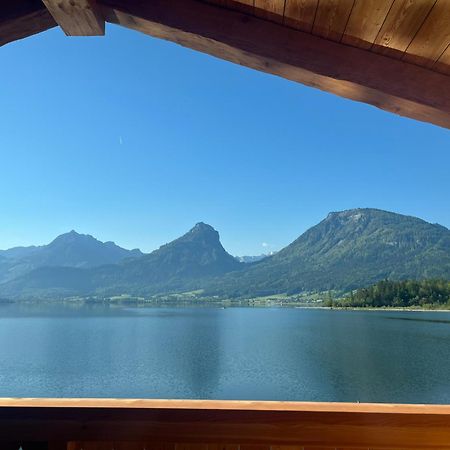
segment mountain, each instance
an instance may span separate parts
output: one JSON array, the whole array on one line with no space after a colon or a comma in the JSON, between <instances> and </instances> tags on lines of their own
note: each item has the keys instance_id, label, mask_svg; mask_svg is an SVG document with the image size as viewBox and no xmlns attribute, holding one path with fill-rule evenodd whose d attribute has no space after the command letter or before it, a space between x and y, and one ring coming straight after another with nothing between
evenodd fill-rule
<instances>
[{"instance_id":1,"label":"mountain","mask_svg":"<svg viewBox=\"0 0 450 450\"><path fill-rule=\"evenodd\" d=\"M72 295L92 293L111 294L129 293L140 294L148 294L168 292L180 290L198 289L210 279L242 268L243 264L227 253L221 244L218 232L209 225L201 222L195 225L191 230L181 237L140 258L130 259L118 264L112 264L90 269L68 268L61 272L60 267L44 267L26 274L0 286L0 292L5 296L15 297L19 296L33 296L33 291L43 296L47 293L62 295Z\"/></svg>"},{"instance_id":2,"label":"mountain","mask_svg":"<svg viewBox=\"0 0 450 450\"><path fill-rule=\"evenodd\" d=\"M305 291L347 290L365 286L386 278L396 280L406 279L439 278L450 279L450 231L443 226L428 223L420 219L375 209L354 209L345 211L331 213L317 225L309 229L284 249L241 272L227 276L208 288L210 293L232 296L246 296L267 295L284 292L293 293Z\"/></svg>"},{"instance_id":3,"label":"mountain","mask_svg":"<svg viewBox=\"0 0 450 450\"><path fill-rule=\"evenodd\" d=\"M138 249L132 250L123 249L112 242L102 242L89 235L80 234L72 230L71 232L63 234L59 236L47 245L26 247L17 247L7 250L0 251L0 281L7 281L38 268L50 266L90 268L107 264L116 264L128 258L135 258L143 255Z\"/></svg>"},{"instance_id":4,"label":"mountain","mask_svg":"<svg viewBox=\"0 0 450 450\"><path fill-rule=\"evenodd\" d=\"M219 234L212 226L200 222L184 235L153 252L137 261L129 262L126 266L125 272L132 267L133 273L139 272L139 276L143 276L147 280L154 280L167 279L167 277L192 278L220 275L240 268L241 264L228 254L221 244Z\"/></svg>"},{"instance_id":5,"label":"mountain","mask_svg":"<svg viewBox=\"0 0 450 450\"><path fill-rule=\"evenodd\" d=\"M87 295L95 291L95 287L92 276L92 269L85 269L70 267L58 267L46 266L32 270L9 281L0 285L0 298L25 300L32 299L60 299L71 296L78 295Z\"/></svg>"},{"instance_id":6,"label":"mountain","mask_svg":"<svg viewBox=\"0 0 450 450\"><path fill-rule=\"evenodd\" d=\"M227 253L220 242L219 233L209 225L199 222L191 230L179 238L136 260L126 262L114 268L99 269L95 277L104 290L108 292L113 291L118 287L125 290L143 293L152 293L178 290L197 289L202 286L205 279L222 275L232 271L240 270L243 264L238 262L234 257Z\"/></svg>"},{"instance_id":7,"label":"mountain","mask_svg":"<svg viewBox=\"0 0 450 450\"><path fill-rule=\"evenodd\" d=\"M23 258L29 255L35 251L35 250L40 247L34 246L30 246L26 247L20 246L19 247L15 247L5 250L0 250L0 256L1 258L12 259L18 259Z\"/></svg>"},{"instance_id":8,"label":"mountain","mask_svg":"<svg viewBox=\"0 0 450 450\"><path fill-rule=\"evenodd\" d=\"M115 263L92 267L76 252L68 252L73 247L67 243L87 239L93 245L91 238L81 238L75 233L51 244L55 253L51 261L71 262L72 267L44 265L0 285L0 298L51 297L78 295L116 295L121 294L150 295L203 289L204 296L237 297L251 297L281 293L336 290L343 292L372 284L384 279L393 280L439 278L450 280L450 230L440 225L428 223L420 219L375 209L354 209L331 213L322 221L308 230L281 251L252 264L242 263L226 252L220 241L218 232L207 224L199 223L184 235L149 254ZM0 268L6 259L0 255ZM42 257L39 262L51 260ZM73 267L78 260L84 262ZM62 258L64 248L68 253ZM68 254L79 257L68 258Z\"/></svg>"},{"instance_id":9,"label":"mountain","mask_svg":"<svg viewBox=\"0 0 450 450\"><path fill-rule=\"evenodd\" d=\"M39 253L33 252L32 259L40 266L62 266L88 268L108 264L116 264L128 258L135 258L144 255L139 249L128 250L121 247L110 241L102 242L90 235L77 233L73 230L68 233L59 236L46 246L39 247Z\"/></svg>"}]
</instances>

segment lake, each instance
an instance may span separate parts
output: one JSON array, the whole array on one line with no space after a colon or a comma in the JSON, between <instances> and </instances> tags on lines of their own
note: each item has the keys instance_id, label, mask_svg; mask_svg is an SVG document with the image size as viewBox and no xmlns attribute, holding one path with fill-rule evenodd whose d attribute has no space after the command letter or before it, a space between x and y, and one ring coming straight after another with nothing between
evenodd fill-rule
<instances>
[{"instance_id":1,"label":"lake","mask_svg":"<svg viewBox=\"0 0 450 450\"><path fill-rule=\"evenodd\" d=\"M450 314L435 312L351 311L284 308L140 308L115 306L6 304L0 306L0 397L94 397L231 399L427 403L450 403Z\"/></svg>"}]
</instances>

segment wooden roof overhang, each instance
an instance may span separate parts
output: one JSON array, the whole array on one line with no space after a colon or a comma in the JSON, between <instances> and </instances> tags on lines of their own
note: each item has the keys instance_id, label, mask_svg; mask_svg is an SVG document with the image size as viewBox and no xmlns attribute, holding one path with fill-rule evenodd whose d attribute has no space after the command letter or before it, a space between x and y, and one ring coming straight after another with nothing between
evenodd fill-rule
<instances>
[{"instance_id":1,"label":"wooden roof overhang","mask_svg":"<svg viewBox=\"0 0 450 450\"><path fill-rule=\"evenodd\" d=\"M105 21L120 25L237 63L324 90L351 99L367 103L400 115L450 128L450 0L146 0L17 0L0 4L0 45L41 32L59 24L67 35L103 35Z\"/></svg>"},{"instance_id":2,"label":"wooden roof overhang","mask_svg":"<svg viewBox=\"0 0 450 450\"><path fill-rule=\"evenodd\" d=\"M450 406L340 403L176 400L60 399L0 399L0 446L2 450L17 449L18 442L24 449L115 450L123 449L151 450L250 450L363 449L450 449ZM40 446L22 445L23 442L46 443Z\"/></svg>"}]
</instances>

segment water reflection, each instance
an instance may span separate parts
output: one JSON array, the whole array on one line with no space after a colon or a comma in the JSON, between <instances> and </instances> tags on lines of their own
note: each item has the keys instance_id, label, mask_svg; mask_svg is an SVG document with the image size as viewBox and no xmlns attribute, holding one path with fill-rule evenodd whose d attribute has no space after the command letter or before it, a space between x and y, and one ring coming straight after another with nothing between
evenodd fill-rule
<instances>
[{"instance_id":1,"label":"water reflection","mask_svg":"<svg viewBox=\"0 0 450 450\"><path fill-rule=\"evenodd\" d=\"M440 319L435 319L430 317L428 318L421 317L423 318L415 317L396 317L388 316L390 317L385 317L386 319L391 320L414 321L417 322L442 323L445 324L450 324L450 320Z\"/></svg>"},{"instance_id":2,"label":"water reflection","mask_svg":"<svg viewBox=\"0 0 450 450\"><path fill-rule=\"evenodd\" d=\"M419 313L275 309L230 308L225 310L210 308L160 308L82 307L9 305L0 307L0 396L113 397L158 398L201 398L383 402L450 403L450 336L449 317L444 313Z\"/></svg>"},{"instance_id":3,"label":"water reflection","mask_svg":"<svg viewBox=\"0 0 450 450\"><path fill-rule=\"evenodd\" d=\"M183 374L195 398L208 398L212 396L218 384L221 371L221 357L223 353L222 344L222 329L220 326L220 317L217 310L208 310L198 310L197 315L193 320L190 315L187 320L180 321L177 332L181 338L176 340L174 345L178 346L178 353L180 356L177 361L179 368L176 370Z\"/></svg>"}]
</instances>

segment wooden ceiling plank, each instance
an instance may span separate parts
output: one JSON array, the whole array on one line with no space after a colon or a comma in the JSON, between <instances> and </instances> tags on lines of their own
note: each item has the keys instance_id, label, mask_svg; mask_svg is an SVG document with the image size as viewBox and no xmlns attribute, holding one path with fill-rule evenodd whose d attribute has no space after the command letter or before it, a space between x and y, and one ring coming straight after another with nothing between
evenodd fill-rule
<instances>
[{"instance_id":1,"label":"wooden ceiling plank","mask_svg":"<svg viewBox=\"0 0 450 450\"><path fill-rule=\"evenodd\" d=\"M366 49L370 49L382 26L393 3L393 0L356 0L342 39L342 43Z\"/></svg>"},{"instance_id":2,"label":"wooden ceiling plank","mask_svg":"<svg viewBox=\"0 0 450 450\"><path fill-rule=\"evenodd\" d=\"M255 2L255 0L221 0L228 3L239 4L253 7Z\"/></svg>"},{"instance_id":3,"label":"wooden ceiling plank","mask_svg":"<svg viewBox=\"0 0 450 450\"><path fill-rule=\"evenodd\" d=\"M253 13L254 9L254 0L204 0L204 1L229 8L235 10L247 13Z\"/></svg>"},{"instance_id":4,"label":"wooden ceiling plank","mask_svg":"<svg viewBox=\"0 0 450 450\"><path fill-rule=\"evenodd\" d=\"M105 22L99 8L94 0L42 0L50 13L63 30L66 35L71 36L101 36L105 34Z\"/></svg>"},{"instance_id":5,"label":"wooden ceiling plank","mask_svg":"<svg viewBox=\"0 0 450 450\"><path fill-rule=\"evenodd\" d=\"M28 2L21 4L15 3L14 5L10 3L0 9L0 46L47 30L57 25L53 18L41 2Z\"/></svg>"},{"instance_id":6,"label":"wooden ceiling plank","mask_svg":"<svg viewBox=\"0 0 450 450\"><path fill-rule=\"evenodd\" d=\"M403 60L428 67L432 67L437 60L439 59L450 43L450 0L437 0L425 21L407 49Z\"/></svg>"},{"instance_id":7,"label":"wooden ceiling plank","mask_svg":"<svg viewBox=\"0 0 450 450\"><path fill-rule=\"evenodd\" d=\"M445 75L420 67L350 46L344 45L268 21L195 0L154 0L150 2L123 0L101 0L102 9L107 21L140 31L152 36L172 41L184 46L242 65L279 76L355 100L365 102L395 113L450 128L450 78Z\"/></svg>"},{"instance_id":8,"label":"wooden ceiling plank","mask_svg":"<svg viewBox=\"0 0 450 450\"><path fill-rule=\"evenodd\" d=\"M307 32L311 32L313 26L318 4L318 0L286 0L284 19L284 23L288 26Z\"/></svg>"},{"instance_id":9,"label":"wooden ceiling plank","mask_svg":"<svg viewBox=\"0 0 450 450\"><path fill-rule=\"evenodd\" d=\"M320 0L318 6L312 31L314 35L339 42L341 40L354 4L354 0Z\"/></svg>"},{"instance_id":10,"label":"wooden ceiling plank","mask_svg":"<svg viewBox=\"0 0 450 450\"><path fill-rule=\"evenodd\" d=\"M433 65L433 70L449 75L450 75L450 44L445 51L442 54L438 61L437 60L434 66Z\"/></svg>"},{"instance_id":11,"label":"wooden ceiling plank","mask_svg":"<svg viewBox=\"0 0 450 450\"><path fill-rule=\"evenodd\" d=\"M256 16L277 22L282 23L283 21L283 17L285 4L285 0L254 0L254 12Z\"/></svg>"},{"instance_id":12,"label":"wooden ceiling plank","mask_svg":"<svg viewBox=\"0 0 450 450\"><path fill-rule=\"evenodd\" d=\"M394 0L392 7L379 33L374 42L373 51L384 54L391 57L402 58L405 51L423 23L428 14L431 10L436 0Z\"/></svg>"}]
</instances>

